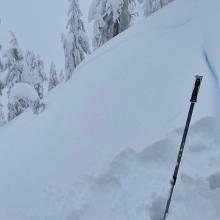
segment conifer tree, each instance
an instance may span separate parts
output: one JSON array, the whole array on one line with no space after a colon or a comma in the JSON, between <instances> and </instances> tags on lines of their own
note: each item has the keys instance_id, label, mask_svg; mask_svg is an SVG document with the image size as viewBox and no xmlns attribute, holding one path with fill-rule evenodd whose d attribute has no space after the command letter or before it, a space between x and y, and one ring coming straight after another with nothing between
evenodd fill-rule
<instances>
[{"instance_id":1,"label":"conifer tree","mask_svg":"<svg viewBox=\"0 0 220 220\"><path fill-rule=\"evenodd\" d=\"M0 102L0 127L4 125L6 122L6 121L3 109L3 106Z\"/></svg>"},{"instance_id":2,"label":"conifer tree","mask_svg":"<svg viewBox=\"0 0 220 220\"><path fill-rule=\"evenodd\" d=\"M59 84L59 82L58 78L55 64L52 62L50 67L50 71L49 82L48 91L50 91Z\"/></svg>"},{"instance_id":3,"label":"conifer tree","mask_svg":"<svg viewBox=\"0 0 220 220\"><path fill-rule=\"evenodd\" d=\"M3 64L2 59L0 54L0 74L3 70ZM0 51L1 53L2 46L0 43Z\"/></svg>"},{"instance_id":4,"label":"conifer tree","mask_svg":"<svg viewBox=\"0 0 220 220\"><path fill-rule=\"evenodd\" d=\"M139 0L139 2L144 3L144 12L145 16L147 16L153 13L166 5L171 2L175 0Z\"/></svg>"},{"instance_id":5,"label":"conifer tree","mask_svg":"<svg viewBox=\"0 0 220 220\"><path fill-rule=\"evenodd\" d=\"M59 75L59 83L62 83L65 79L64 73L62 69L61 68Z\"/></svg>"},{"instance_id":6,"label":"conifer tree","mask_svg":"<svg viewBox=\"0 0 220 220\"><path fill-rule=\"evenodd\" d=\"M44 82L47 80L45 71L44 70L44 66L43 62L38 55L38 57L37 58L33 51L27 51L26 53L25 62L27 66L27 71L26 69L27 74L26 78L27 78L25 82L33 86L37 92L40 98L42 99L44 95L43 89L44 87Z\"/></svg>"},{"instance_id":7,"label":"conifer tree","mask_svg":"<svg viewBox=\"0 0 220 220\"><path fill-rule=\"evenodd\" d=\"M93 34L93 48L94 50L101 46L106 42L126 29L130 26L132 20L132 16L136 2L136 0L117 0L119 1L111 0L93 0L93 1L90 8L89 15L89 22L94 21Z\"/></svg>"},{"instance_id":8,"label":"conifer tree","mask_svg":"<svg viewBox=\"0 0 220 220\"><path fill-rule=\"evenodd\" d=\"M5 61L5 67L8 72L6 81L6 85L9 90L9 94L11 89L16 83L23 81L22 80L24 69L24 65L23 61L24 57L21 50L19 49L17 40L14 34L15 33L11 33L11 38L9 48L4 55Z\"/></svg>"},{"instance_id":9,"label":"conifer tree","mask_svg":"<svg viewBox=\"0 0 220 220\"><path fill-rule=\"evenodd\" d=\"M1 54L0 56L0 74L3 70L3 63L1 58ZM0 44L0 53L2 49L2 47L1 42ZM0 25L1 23L1 18L0 20Z\"/></svg>"},{"instance_id":10,"label":"conifer tree","mask_svg":"<svg viewBox=\"0 0 220 220\"><path fill-rule=\"evenodd\" d=\"M48 80L46 74L44 66L44 63L40 56L38 54L37 59L37 73L39 77L39 84L38 82L36 86L35 84L35 89L36 89L38 94L41 100L44 96L44 83Z\"/></svg>"},{"instance_id":11,"label":"conifer tree","mask_svg":"<svg viewBox=\"0 0 220 220\"><path fill-rule=\"evenodd\" d=\"M65 64L66 80L70 79L75 69L82 61L85 57L85 55L90 53L90 51L89 42L85 31L84 24L82 18L81 19L82 15L79 5L78 0L69 0L70 6L69 5L68 18L67 28L68 32L66 37L63 33L62 35L62 39L65 57Z\"/></svg>"},{"instance_id":12,"label":"conifer tree","mask_svg":"<svg viewBox=\"0 0 220 220\"><path fill-rule=\"evenodd\" d=\"M3 62L1 57L1 53L0 56L0 76L2 72L3 72L4 68ZM2 95L2 91L4 88L3 82L2 82L0 78L0 97ZM0 43L0 53L2 48L1 44Z\"/></svg>"}]
</instances>

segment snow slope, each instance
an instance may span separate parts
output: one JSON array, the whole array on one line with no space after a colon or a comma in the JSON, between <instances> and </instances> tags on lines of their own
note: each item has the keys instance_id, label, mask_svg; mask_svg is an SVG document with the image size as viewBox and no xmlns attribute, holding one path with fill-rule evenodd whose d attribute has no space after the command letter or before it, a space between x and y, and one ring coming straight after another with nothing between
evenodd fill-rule
<instances>
[{"instance_id":1,"label":"snow slope","mask_svg":"<svg viewBox=\"0 0 220 220\"><path fill-rule=\"evenodd\" d=\"M199 96L199 101L195 108L189 140L181 169L181 177L177 185L169 219L174 220L209 219L216 220L220 218L218 206L220 195L220 154L218 138L219 84L220 69L219 64L220 42L218 26L220 1L216 0L207 1L203 0L178 0L139 23L106 44L81 64L73 78L65 84L53 90L46 100L47 108L40 116L34 116L30 110L0 129L0 180L0 219L17 220L91 220L100 219L105 220L144 219L159 220L169 188L169 178L171 177L179 144L189 105L195 74L204 74L204 79ZM202 212L206 207L208 211Z\"/></svg>"}]
</instances>

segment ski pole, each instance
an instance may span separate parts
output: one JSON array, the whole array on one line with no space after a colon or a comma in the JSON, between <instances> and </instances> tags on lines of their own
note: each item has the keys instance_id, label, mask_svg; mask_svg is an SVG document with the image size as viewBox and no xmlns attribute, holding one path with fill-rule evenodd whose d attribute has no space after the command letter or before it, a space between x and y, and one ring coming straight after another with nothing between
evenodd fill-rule
<instances>
[{"instance_id":1,"label":"ski pole","mask_svg":"<svg viewBox=\"0 0 220 220\"><path fill-rule=\"evenodd\" d=\"M163 220L166 220L167 215L169 211L170 204L171 202L174 189L176 183L180 165L183 154L185 144L189 128L193 112L194 106L197 101L197 99L200 87L202 80L203 77L198 75L194 77L196 78L194 87L190 101L191 103L187 119L183 135L182 140L179 151L177 159L177 161L174 172L173 177L170 183L171 183L171 187L169 195L167 202L165 211L164 215Z\"/></svg>"}]
</instances>

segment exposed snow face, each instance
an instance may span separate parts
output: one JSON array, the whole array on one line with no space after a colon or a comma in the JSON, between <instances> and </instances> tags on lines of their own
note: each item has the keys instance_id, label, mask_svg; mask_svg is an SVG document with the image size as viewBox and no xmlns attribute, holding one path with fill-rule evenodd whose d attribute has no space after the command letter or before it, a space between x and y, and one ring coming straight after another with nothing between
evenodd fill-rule
<instances>
[{"instance_id":1,"label":"exposed snow face","mask_svg":"<svg viewBox=\"0 0 220 220\"><path fill-rule=\"evenodd\" d=\"M47 99L48 109L36 118L28 112L5 126L0 131L0 156L0 196L4 201L0 206L0 219L9 219L22 220L27 219L70 220L98 220L101 216L103 220L145 219L156 220L160 217L169 189L169 180L172 176L183 128L188 110L195 74L203 74L204 78L194 113L180 174L175 191L174 198L168 220L220 219L219 208L219 167L220 155L219 144L216 139L219 135L216 123L219 95L219 87L215 76L219 76L219 70L214 53L214 48L209 40L213 34L218 34L219 0L212 0L212 4L205 0L177 0L156 14L134 26L98 50L78 67L76 74L68 83L53 90ZM214 75L211 67L215 66ZM215 50L215 54L219 54L219 50ZM207 55L204 57L204 47Z\"/></svg>"}]
</instances>

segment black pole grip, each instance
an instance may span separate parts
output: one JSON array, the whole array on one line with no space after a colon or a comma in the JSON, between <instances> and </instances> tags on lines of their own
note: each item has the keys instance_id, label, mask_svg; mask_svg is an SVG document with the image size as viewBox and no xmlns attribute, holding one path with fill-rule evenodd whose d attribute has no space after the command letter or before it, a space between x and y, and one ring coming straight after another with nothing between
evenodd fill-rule
<instances>
[{"instance_id":1,"label":"black pole grip","mask_svg":"<svg viewBox=\"0 0 220 220\"><path fill-rule=\"evenodd\" d=\"M193 92L190 100L191 103L196 103L197 101L198 94L199 90L202 80L203 77L198 75L194 76L196 77L196 79Z\"/></svg>"}]
</instances>

